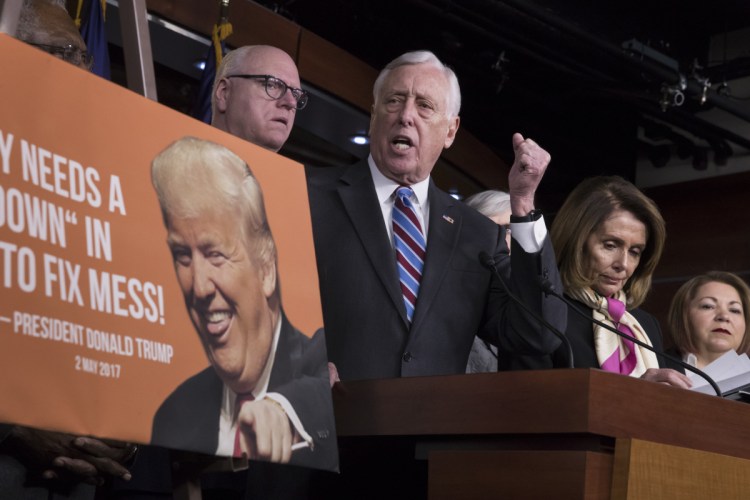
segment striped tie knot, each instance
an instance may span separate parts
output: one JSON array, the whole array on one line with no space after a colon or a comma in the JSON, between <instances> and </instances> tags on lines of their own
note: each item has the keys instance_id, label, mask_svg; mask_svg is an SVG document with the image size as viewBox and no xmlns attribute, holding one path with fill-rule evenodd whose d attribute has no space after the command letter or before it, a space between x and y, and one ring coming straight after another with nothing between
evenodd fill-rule
<instances>
[{"instance_id":1,"label":"striped tie knot","mask_svg":"<svg viewBox=\"0 0 750 500\"><path fill-rule=\"evenodd\" d=\"M413 193L411 188L403 186L396 189L392 216L394 243L396 254L400 283L408 321L412 321L421 280L424 264L426 245L421 224L410 198Z\"/></svg>"}]
</instances>

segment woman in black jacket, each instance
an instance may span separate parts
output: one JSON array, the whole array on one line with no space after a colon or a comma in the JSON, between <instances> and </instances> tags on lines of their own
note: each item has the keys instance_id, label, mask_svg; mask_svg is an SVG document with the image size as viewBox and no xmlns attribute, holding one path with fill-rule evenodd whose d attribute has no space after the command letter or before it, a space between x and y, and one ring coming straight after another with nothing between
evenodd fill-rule
<instances>
[{"instance_id":1,"label":"woman in black jacket","mask_svg":"<svg viewBox=\"0 0 750 500\"><path fill-rule=\"evenodd\" d=\"M661 329L655 318L638 307L644 300L650 288L652 276L660 258L665 242L665 224L656 205L631 183L619 177L594 177L584 181L571 192L555 218L550 232L566 296L570 301L566 334L572 349L575 367L601 369L685 388L691 385L686 376L662 363L652 352L596 324L591 320L598 320L661 351L662 347ZM501 359L502 369L537 369L569 366L568 350L563 346L550 356L527 356ZM584 311L586 318L575 312L573 308Z\"/></svg>"}]
</instances>

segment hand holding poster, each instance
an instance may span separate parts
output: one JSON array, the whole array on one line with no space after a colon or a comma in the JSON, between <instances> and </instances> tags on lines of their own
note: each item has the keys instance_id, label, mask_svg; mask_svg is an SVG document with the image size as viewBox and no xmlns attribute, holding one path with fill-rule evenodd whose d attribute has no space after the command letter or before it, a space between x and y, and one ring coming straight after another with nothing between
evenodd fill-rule
<instances>
[{"instance_id":1,"label":"hand holding poster","mask_svg":"<svg viewBox=\"0 0 750 500\"><path fill-rule=\"evenodd\" d=\"M18 69L0 76L0 98L4 111L0 121L0 294L0 364L2 372L0 420L47 429L145 443L153 441L172 447L231 456L238 450L254 457L332 469L336 467L335 437L322 331L322 323L303 167L183 116L0 35L0 64ZM191 163L164 161L167 183L161 206L150 180L152 160L183 147L191 147L199 183L171 170ZM208 188L224 169L231 188L253 183L257 194L230 202ZM266 239L253 237L264 222L245 206L254 199L266 216ZM205 427L184 419L183 404L201 411ZM278 444L260 436L269 429L285 429ZM187 429L170 435L168 429Z\"/></svg>"}]
</instances>

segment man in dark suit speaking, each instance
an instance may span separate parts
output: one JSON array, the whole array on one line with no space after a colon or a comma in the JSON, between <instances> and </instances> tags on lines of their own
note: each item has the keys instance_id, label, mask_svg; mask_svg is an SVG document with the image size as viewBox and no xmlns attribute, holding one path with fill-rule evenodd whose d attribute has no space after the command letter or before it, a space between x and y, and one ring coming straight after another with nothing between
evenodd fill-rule
<instances>
[{"instance_id":1,"label":"man in dark suit speaking","mask_svg":"<svg viewBox=\"0 0 750 500\"><path fill-rule=\"evenodd\" d=\"M211 365L179 386L160 407L154 419L152 444L226 456L247 456L254 459L324 468L336 468L336 445L325 346L321 331L310 339L298 331L287 321L282 309L277 272L276 248L266 217L261 189L245 162L223 146L202 139L184 138L169 146L152 161L152 179L161 207L178 282L184 295L186 307Z\"/></svg>"},{"instance_id":2,"label":"man in dark suit speaking","mask_svg":"<svg viewBox=\"0 0 750 500\"><path fill-rule=\"evenodd\" d=\"M459 127L460 92L456 75L428 51L406 53L387 65L375 82L370 129L371 154L367 160L345 168L308 169L308 184L329 359L337 365L341 380L463 373L475 333L496 345L503 352L552 352L560 341L512 303L492 272L480 264L479 252L491 254L520 299L562 331L565 325L566 309L557 299L545 297L538 280L543 277L562 289L543 219L534 208L534 194L551 156L534 142L516 133L513 137L515 160L509 174L512 214L513 258L511 262L498 226L437 188L429 176L443 149L452 145Z\"/></svg>"}]
</instances>

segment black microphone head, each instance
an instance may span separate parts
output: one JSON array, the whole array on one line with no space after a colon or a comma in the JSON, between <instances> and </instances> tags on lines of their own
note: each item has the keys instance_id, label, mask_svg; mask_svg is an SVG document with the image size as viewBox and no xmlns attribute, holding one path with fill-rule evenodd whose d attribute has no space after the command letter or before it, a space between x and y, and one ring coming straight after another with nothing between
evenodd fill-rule
<instances>
[{"instance_id":1,"label":"black microphone head","mask_svg":"<svg viewBox=\"0 0 750 500\"><path fill-rule=\"evenodd\" d=\"M481 264L489 268L494 268L495 266L495 262L493 257L489 255L486 251L482 251L478 254L478 258Z\"/></svg>"}]
</instances>

